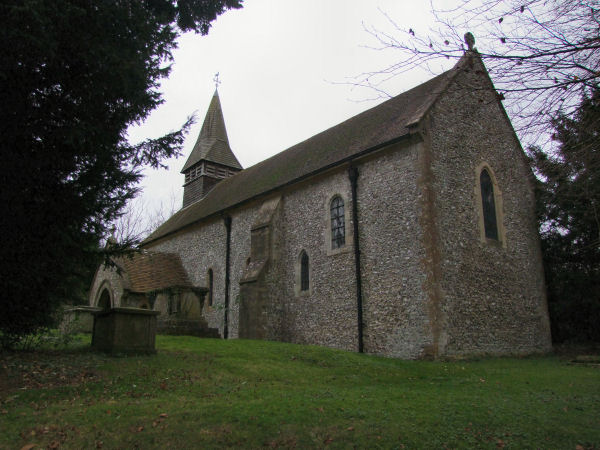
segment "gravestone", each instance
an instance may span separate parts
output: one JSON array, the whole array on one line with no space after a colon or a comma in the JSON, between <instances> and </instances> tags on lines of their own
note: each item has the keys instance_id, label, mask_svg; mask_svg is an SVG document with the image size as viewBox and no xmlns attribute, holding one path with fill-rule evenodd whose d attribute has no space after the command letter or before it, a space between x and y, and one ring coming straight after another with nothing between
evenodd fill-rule
<instances>
[{"instance_id":1,"label":"gravestone","mask_svg":"<svg viewBox=\"0 0 600 450\"><path fill-rule=\"evenodd\" d=\"M150 354L155 353L155 341L157 325L157 316L160 312L146 309L126 307L118 307L110 309L94 312L94 323L92 341L92 349L110 353L127 353Z\"/></svg>"}]
</instances>

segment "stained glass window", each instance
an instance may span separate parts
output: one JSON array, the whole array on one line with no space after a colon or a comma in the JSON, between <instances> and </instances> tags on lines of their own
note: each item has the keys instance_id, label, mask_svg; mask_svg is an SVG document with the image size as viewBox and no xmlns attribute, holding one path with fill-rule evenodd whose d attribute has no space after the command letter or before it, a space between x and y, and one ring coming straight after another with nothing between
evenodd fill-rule
<instances>
[{"instance_id":1,"label":"stained glass window","mask_svg":"<svg viewBox=\"0 0 600 450\"><path fill-rule=\"evenodd\" d=\"M485 237L490 239L499 240L498 235L498 231L494 193L493 182L487 170L483 169L480 175L480 183L482 203Z\"/></svg>"},{"instance_id":2,"label":"stained glass window","mask_svg":"<svg viewBox=\"0 0 600 450\"><path fill-rule=\"evenodd\" d=\"M209 269L207 274L208 280L208 305L211 306L213 305L213 273L212 269Z\"/></svg>"},{"instance_id":3,"label":"stained glass window","mask_svg":"<svg viewBox=\"0 0 600 450\"><path fill-rule=\"evenodd\" d=\"M331 223L331 229L332 249L336 249L345 246L345 226L344 203L341 197L337 196L331 201L330 211Z\"/></svg>"},{"instance_id":4,"label":"stained glass window","mask_svg":"<svg viewBox=\"0 0 600 450\"><path fill-rule=\"evenodd\" d=\"M309 258L306 252L302 251L300 262L300 278L301 282L300 291L309 291Z\"/></svg>"}]
</instances>

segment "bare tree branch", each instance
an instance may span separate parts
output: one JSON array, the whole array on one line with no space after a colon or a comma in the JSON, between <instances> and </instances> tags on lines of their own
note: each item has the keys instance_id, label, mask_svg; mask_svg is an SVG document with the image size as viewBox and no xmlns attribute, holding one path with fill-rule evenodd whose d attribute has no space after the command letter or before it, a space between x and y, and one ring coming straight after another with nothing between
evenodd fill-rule
<instances>
[{"instance_id":1,"label":"bare tree branch","mask_svg":"<svg viewBox=\"0 0 600 450\"><path fill-rule=\"evenodd\" d=\"M364 72L355 79L357 84L376 88L379 95L385 97L382 85L389 79L419 67L436 74L448 68L449 63L460 58L465 52L464 32L471 31L477 39L477 48L489 71L496 88L505 97L505 106L522 140L528 145L545 143L551 130L551 119L561 113L569 115L575 111L583 92L598 84L600 77L600 2L590 0L461 0L456 7L442 9L440 0L431 0L431 7L435 20L435 25L426 31L401 26L386 14L391 30L386 31L370 27L365 28L375 40L377 50L396 49L399 57L394 64L377 71Z\"/></svg>"},{"instance_id":2,"label":"bare tree branch","mask_svg":"<svg viewBox=\"0 0 600 450\"><path fill-rule=\"evenodd\" d=\"M168 201L162 201L156 206L152 207L147 200L142 197L137 197L129 201L119 217L111 224L113 229L113 237L118 244L131 247L136 245L175 213L177 209L177 200L175 192L171 191Z\"/></svg>"}]
</instances>

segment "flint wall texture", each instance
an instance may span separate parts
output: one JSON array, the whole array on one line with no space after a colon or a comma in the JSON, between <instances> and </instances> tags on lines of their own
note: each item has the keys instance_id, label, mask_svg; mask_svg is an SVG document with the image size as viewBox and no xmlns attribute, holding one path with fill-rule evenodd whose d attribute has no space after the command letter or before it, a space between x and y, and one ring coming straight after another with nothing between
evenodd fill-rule
<instances>
[{"instance_id":1,"label":"flint wall texture","mask_svg":"<svg viewBox=\"0 0 600 450\"><path fill-rule=\"evenodd\" d=\"M281 191L281 201L273 217L268 270L264 279L269 299L266 313L270 322L268 338L297 343L314 344L355 351L358 344L355 263L353 248L352 197L347 165ZM426 307L426 297L421 288L424 278L420 264L425 254L419 240L419 176L418 159L420 144L404 144L385 149L374 158L359 161L358 197L360 242L362 257L364 341L366 352L409 358L419 357L431 340ZM152 250L178 253L194 285L207 286L207 270L213 268L214 300L212 308L205 306L203 313L210 327L218 327L222 336L223 328L225 229L222 219L215 219L164 239L151 246ZM232 218L229 337L237 337L239 301L239 283L250 255L250 231L262 202L229 211ZM346 224L346 245L341 249L331 250L329 203L337 195L344 200ZM300 253L304 250L309 256L310 289L302 293L299 287Z\"/></svg>"},{"instance_id":2,"label":"flint wall texture","mask_svg":"<svg viewBox=\"0 0 600 450\"><path fill-rule=\"evenodd\" d=\"M361 257L362 264L365 326L365 350L370 353L406 358L416 358L424 355L425 349L432 343L426 294L423 289L425 274L422 265L425 253L420 237L422 233L420 222L420 200L422 193L419 184L420 171L419 164L422 145L418 143L410 145L397 145L380 153L359 167L358 200Z\"/></svg>"},{"instance_id":3,"label":"flint wall texture","mask_svg":"<svg viewBox=\"0 0 600 450\"><path fill-rule=\"evenodd\" d=\"M534 215L534 200L529 170L515 135L477 60L471 68L457 76L445 94L441 95L411 138L354 162L359 172L357 197L363 290L364 350L369 353L405 358L413 358L480 353L525 353L550 350L550 336L539 240ZM261 315L269 339L356 350L358 340L355 265L351 191L346 164L273 193L281 198L270 222L268 263L257 291L268 297ZM207 271L213 269L213 306L202 310L209 326L223 334L226 232L222 218L213 218L149 245L151 250L178 253L193 285L208 287ZM240 286L251 252L251 231L262 204L270 198L262 198L226 212L232 219L230 277L229 337L238 338ZM500 243L482 239L478 171L486 163L494 174L497 187L501 236ZM346 244L342 250L331 249L329 208L332 198L338 194L345 202ZM309 258L309 290L300 291L300 254L304 250Z\"/></svg>"},{"instance_id":4,"label":"flint wall texture","mask_svg":"<svg viewBox=\"0 0 600 450\"><path fill-rule=\"evenodd\" d=\"M208 300L204 302L203 314L210 328L218 328L220 335L223 336L224 326L226 230L223 219L219 218L214 218L170 236L148 247L155 251L160 251L170 253L178 253L193 285L198 286L208 287L208 270L213 269L213 305L208 307ZM230 281L228 323L228 337L235 339L238 335L239 283L250 252L250 230L257 209L254 205L229 212L232 218L230 268Z\"/></svg>"},{"instance_id":5,"label":"flint wall texture","mask_svg":"<svg viewBox=\"0 0 600 450\"><path fill-rule=\"evenodd\" d=\"M350 184L344 167L323 177L312 179L283 194L282 224L284 237L281 248L280 279L285 280L283 287L283 300L287 303L283 306L282 327L286 332L286 338L292 342L322 345L339 349L355 350L357 339L355 289L353 254L348 250L329 255L326 239L326 230L329 225L329 202L336 194L346 199L350 199ZM309 291L300 292L300 254L303 249L309 257ZM352 229L352 223L346 223L346 232ZM345 201L345 207L350 208L349 201Z\"/></svg>"},{"instance_id":6,"label":"flint wall texture","mask_svg":"<svg viewBox=\"0 0 600 450\"><path fill-rule=\"evenodd\" d=\"M438 326L440 330L438 353L447 355L481 353L525 353L550 350L551 346L540 246L534 214L534 196L531 184L532 175L514 133L477 61L474 66L461 73L429 113L429 126L425 128L431 152L434 220L440 237L438 260L431 263L439 265L441 300ZM480 172L475 169L486 163L496 178L501 210L498 218L501 222L500 242L482 238L478 192Z\"/></svg>"},{"instance_id":7,"label":"flint wall texture","mask_svg":"<svg viewBox=\"0 0 600 450\"><path fill-rule=\"evenodd\" d=\"M242 278L250 253L250 245L251 229L259 210L261 203L259 202L236 210L231 213L232 220L230 268L230 290L229 335L232 338L238 338L239 312L240 290L239 280Z\"/></svg>"},{"instance_id":8,"label":"flint wall texture","mask_svg":"<svg viewBox=\"0 0 600 450\"><path fill-rule=\"evenodd\" d=\"M272 224L277 230L272 245L274 257L271 264L265 281L270 287L271 303L275 310L271 312L273 338L286 341L321 345L349 350L357 350L358 339L355 262L353 250L351 188L346 165L336 170L294 186L282 194L280 218ZM420 287L425 279L419 264L425 253L419 241L419 214L418 157L420 145L399 145L384 150L374 158L359 162L358 200L359 228L362 259L364 340L365 352L410 358L420 357L431 341L425 295ZM329 203L337 195L344 200L346 223L346 246L340 250L331 250ZM303 250L309 255L309 290L302 292L299 287L300 255Z\"/></svg>"},{"instance_id":9,"label":"flint wall texture","mask_svg":"<svg viewBox=\"0 0 600 450\"><path fill-rule=\"evenodd\" d=\"M190 280L194 286L201 286L208 287L208 270L213 269L213 304L211 308L206 301L203 310L203 315L206 319L209 327L218 329L222 334L223 328L224 283L225 239L225 226L221 219L204 222L201 226L192 227L184 232L177 233L168 239L161 240L154 246L150 247L152 250L179 254L183 265L186 269Z\"/></svg>"}]
</instances>

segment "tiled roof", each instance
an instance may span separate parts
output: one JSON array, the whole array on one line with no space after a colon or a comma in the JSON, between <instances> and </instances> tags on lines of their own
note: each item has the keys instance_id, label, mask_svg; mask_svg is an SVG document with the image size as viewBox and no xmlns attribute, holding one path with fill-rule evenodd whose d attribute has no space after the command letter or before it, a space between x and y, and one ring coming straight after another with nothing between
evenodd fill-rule
<instances>
[{"instance_id":1,"label":"tiled roof","mask_svg":"<svg viewBox=\"0 0 600 450\"><path fill-rule=\"evenodd\" d=\"M116 264L126 272L129 278L130 284L130 291L138 293L146 293L171 287L192 287L178 255L174 254L143 251L140 253L133 253L132 255L121 257L116 260Z\"/></svg>"},{"instance_id":2,"label":"tiled roof","mask_svg":"<svg viewBox=\"0 0 600 450\"><path fill-rule=\"evenodd\" d=\"M201 160L205 160L239 169L243 168L233 153L230 147L226 131L221 105L216 89L204 120L204 121L196 143L189 157L181 171L183 173Z\"/></svg>"},{"instance_id":3,"label":"tiled roof","mask_svg":"<svg viewBox=\"0 0 600 450\"><path fill-rule=\"evenodd\" d=\"M180 210L150 235L142 244L143 245L172 233L214 214L270 191L344 162L358 155L392 142L409 134L409 126L417 124L446 87L462 64L462 59L454 68L408 91L345 121L218 183L203 199Z\"/></svg>"}]
</instances>

